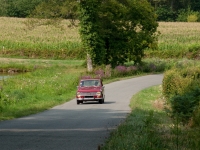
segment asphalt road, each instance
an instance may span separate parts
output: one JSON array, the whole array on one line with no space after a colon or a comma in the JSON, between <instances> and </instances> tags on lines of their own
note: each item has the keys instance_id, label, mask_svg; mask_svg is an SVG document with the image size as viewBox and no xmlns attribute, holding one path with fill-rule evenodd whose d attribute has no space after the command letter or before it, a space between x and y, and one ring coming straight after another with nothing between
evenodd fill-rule
<instances>
[{"instance_id":1,"label":"asphalt road","mask_svg":"<svg viewBox=\"0 0 200 150\"><path fill-rule=\"evenodd\" d=\"M17 119L6 121L0 122L0 150L96 150L98 146L104 144L111 131L117 127L126 117L128 113L130 113L129 103L132 96L139 91L143 89L154 85L158 85L162 83L163 75L146 75L148 76L139 77L121 81L119 81L105 85L105 92L106 96L104 104L92 103L86 103L77 105L75 99L62 105L57 106L51 109L44 112L29 116Z\"/></svg>"}]
</instances>

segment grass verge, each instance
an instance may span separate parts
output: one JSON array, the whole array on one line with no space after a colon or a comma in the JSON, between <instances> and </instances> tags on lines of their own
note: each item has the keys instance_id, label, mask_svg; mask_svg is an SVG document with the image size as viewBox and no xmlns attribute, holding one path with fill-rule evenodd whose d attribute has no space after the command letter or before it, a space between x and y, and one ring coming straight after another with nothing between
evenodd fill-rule
<instances>
[{"instance_id":1,"label":"grass verge","mask_svg":"<svg viewBox=\"0 0 200 150\"><path fill-rule=\"evenodd\" d=\"M159 150L163 149L167 150L176 149L178 150L199 149L200 145L200 129L196 128L188 128L187 126L183 126L171 120L167 114L164 109L164 101L162 98L161 86L156 86L146 89L145 89L133 96L130 106L132 110L131 114L127 117L126 121L119 126L111 135L104 146L100 149L105 150L128 150L132 149L137 150Z\"/></svg>"},{"instance_id":2,"label":"grass verge","mask_svg":"<svg viewBox=\"0 0 200 150\"><path fill-rule=\"evenodd\" d=\"M26 68L31 68L32 72L28 72L21 74L19 74L11 78L7 78L0 81L0 120L6 120L19 117L28 115L40 112L56 105L66 102L70 100L75 97L76 88L75 88L77 84L81 73L85 71L85 69L82 65L83 61L61 60L63 61L49 60L19 60L16 63L16 59L14 65L12 61L6 62L4 59L4 64L7 64L7 68L11 67L19 69Z\"/></svg>"}]
</instances>

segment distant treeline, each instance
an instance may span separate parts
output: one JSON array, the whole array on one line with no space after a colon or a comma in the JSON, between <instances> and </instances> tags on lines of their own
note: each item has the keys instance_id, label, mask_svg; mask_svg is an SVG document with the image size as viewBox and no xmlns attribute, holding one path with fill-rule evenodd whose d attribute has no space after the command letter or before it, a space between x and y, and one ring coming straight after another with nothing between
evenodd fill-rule
<instances>
[{"instance_id":1,"label":"distant treeline","mask_svg":"<svg viewBox=\"0 0 200 150\"><path fill-rule=\"evenodd\" d=\"M74 5L78 5L78 0L0 0L0 5L1 7L0 12L0 16L11 17L16 17L23 18L33 16L39 16L37 15L39 12L40 16L39 17L49 18L54 17L58 17L62 18L67 19L71 18L76 19L77 15L78 7ZM200 0L148 0L154 8L157 15L157 20L160 21L171 21L192 22L200 22Z\"/></svg>"}]
</instances>

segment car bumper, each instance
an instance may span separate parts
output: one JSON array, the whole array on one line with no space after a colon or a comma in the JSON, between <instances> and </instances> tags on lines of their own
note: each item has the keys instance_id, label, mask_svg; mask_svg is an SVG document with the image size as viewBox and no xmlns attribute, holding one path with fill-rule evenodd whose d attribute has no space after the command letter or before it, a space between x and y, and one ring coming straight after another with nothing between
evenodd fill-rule
<instances>
[{"instance_id":1,"label":"car bumper","mask_svg":"<svg viewBox=\"0 0 200 150\"><path fill-rule=\"evenodd\" d=\"M97 101L103 99L101 98L77 98L77 100L82 101Z\"/></svg>"}]
</instances>

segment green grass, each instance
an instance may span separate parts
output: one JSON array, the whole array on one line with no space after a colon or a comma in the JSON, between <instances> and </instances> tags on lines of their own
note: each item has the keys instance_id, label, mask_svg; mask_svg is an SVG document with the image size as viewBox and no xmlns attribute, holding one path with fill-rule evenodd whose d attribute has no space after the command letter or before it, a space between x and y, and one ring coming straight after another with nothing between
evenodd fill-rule
<instances>
[{"instance_id":1,"label":"green grass","mask_svg":"<svg viewBox=\"0 0 200 150\"><path fill-rule=\"evenodd\" d=\"M145 89L133 96L130 106L132 110L131 114L127 117L126 121L119 126L111 135L104 146L103 145L102 150L132 150L130 149L139 150L170 150L175 149L179 150L198 149L200 145L199 129L189 128L180 124L176 124L176 122L173 122L163 109L164 104L164 100L162 99L161 90L161 86L155 86L150 88Z\"/></svg>"},{"instance_id":2,"label":"green grass","mask_svg":"<svg viewBox=\"0 0 200 150\"><path fill-rule=\"evenodd\" d=\"M22 73L24 74L19 74L11 78L8 78L0 81L0 85L1 89L0 94L0 120L5 120L15 118L32 114L48 109L54 106L68 101L74 98L75 94L76 86L79 79L80 74L86 70L82 67L83 61L73 61L65 60L67 61L45 60L29 60L27 61L21 60L14 65L13 62L4 63L13 67L11 68L17 68L21 65L27 68L32 68L32 72Z\"/></svg>"}]
</instances>

